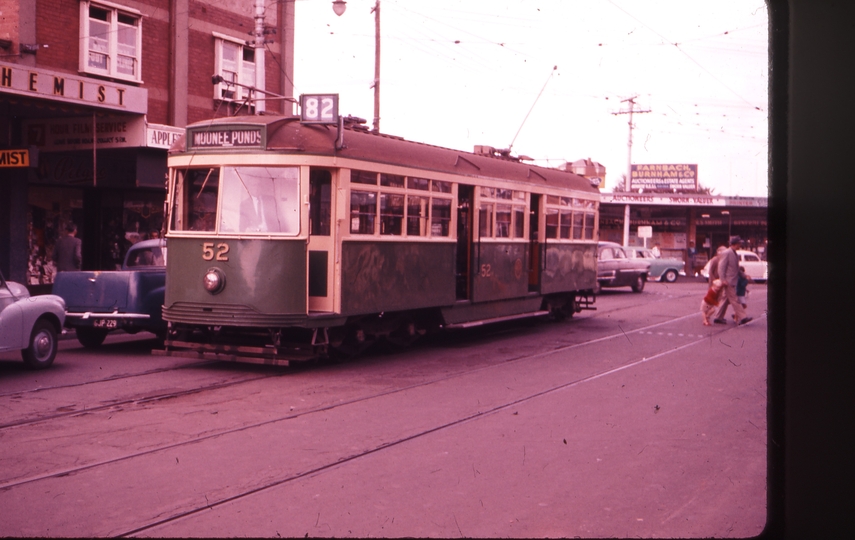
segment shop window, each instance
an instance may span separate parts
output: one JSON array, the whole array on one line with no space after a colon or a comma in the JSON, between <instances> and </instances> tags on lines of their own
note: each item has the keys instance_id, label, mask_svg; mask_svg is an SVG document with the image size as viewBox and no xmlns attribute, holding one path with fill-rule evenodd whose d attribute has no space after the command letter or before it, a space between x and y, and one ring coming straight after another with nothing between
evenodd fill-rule
<instances>
[{"instance_id":1,"label":"shop window","mask_svg":"<svg viewBox=\"0 0 855 540\"><path fill-rule=\"evenodd\" d=\"M256 87L264 91L263 62L263 51L249 46L242 40L219 34L215 32L216 60L216 73L222 77L224 81L215 85L215 99L226 101L243 101L250 97L258 98L263 96L250 96L250 91L248 87ZM250 104L250 109L259 112L263 110L263 101L258 101ZM242 85L237 87L234 83Z\"/></svg>"},{"instance_id":2,"label":"shop window","mask_svg":"<svg viewBox=\"0 0 855 540\"><path fill-rule=\"evenodd\" d=\"M80 53L79 66L80 70L87 73L135 82L141 82L141 72L142 18L140 12L129 8L118 7L111 4L83 1L80 4Z\"/></svg>"}]
</instances>

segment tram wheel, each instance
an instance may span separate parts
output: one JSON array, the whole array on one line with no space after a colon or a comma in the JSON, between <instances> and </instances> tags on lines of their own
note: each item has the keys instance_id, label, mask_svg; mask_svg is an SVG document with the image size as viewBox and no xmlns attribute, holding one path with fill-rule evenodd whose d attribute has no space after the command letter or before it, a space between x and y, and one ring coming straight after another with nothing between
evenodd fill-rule
<instances>
[{"instance_id":1,"label":"tram wheel","mask_svg":"<svg viewBox=\"0 0 855 540\"><path fill-rule=\"evenodd\" d=\"M426 333L426 329L420 328L416 321L409 317L401 318L400 325L386 336L386 342L395 348L404 349L410 346L414 343Z\"/></svg>"},{"instance_id":2,"label":"tram wheel","mask_svg":"<svg viewBox=\"0 0 855 540\"><path fill-rule=\"evenodd\" d=\"M365 330L361 325L355 324L351 324L341 327L331 328L329 332L329 346L332 358L342 360L353 358L364 351L372 345L375 340L366 334Z\"/></svg>"}]
</instances>

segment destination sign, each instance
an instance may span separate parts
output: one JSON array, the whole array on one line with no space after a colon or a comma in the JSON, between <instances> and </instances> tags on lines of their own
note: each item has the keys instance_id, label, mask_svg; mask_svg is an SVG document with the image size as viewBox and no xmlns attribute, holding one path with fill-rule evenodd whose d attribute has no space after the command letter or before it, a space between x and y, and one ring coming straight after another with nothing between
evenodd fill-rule
<instances>
[{"instance_id":1,"label":"destination sign","mask_svg":"<svg viewBox=\"0 0 855 540\"><path fill-rule=\"evenodd\" d=\"M30 167L29 150L27 149L0 149L0 167Z\"/></svg>"},{"instance_id":2,"label":"destination sign","mask_svg":"<svg viewBox=\"0 0 855 540\"><path fill-rule=\"evenodd\" d=\"M250 148L265 148L265 135L263 126L232 125L230 126L222 126L188 129L188 149L222 149L235 148L239 149Z\"/></svg>"}]
</instances>

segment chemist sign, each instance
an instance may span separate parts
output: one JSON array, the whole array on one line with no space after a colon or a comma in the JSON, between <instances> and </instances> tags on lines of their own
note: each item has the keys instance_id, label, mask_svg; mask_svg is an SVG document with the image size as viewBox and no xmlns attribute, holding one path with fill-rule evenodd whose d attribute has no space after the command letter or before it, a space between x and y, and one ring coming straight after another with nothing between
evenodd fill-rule
<instances>
[{"instance_id":1,"label":"chemist sign","mask_svg":"<svg viewBox=\"0 0 855 540\"><path fill-rule=\"evenodd\" d=\"M660 190L675 191L696 191L698 187L698 164L631 164L631 175L630 190L635 191L641 189L648 191Z\"/></svg>"}]
</instances>

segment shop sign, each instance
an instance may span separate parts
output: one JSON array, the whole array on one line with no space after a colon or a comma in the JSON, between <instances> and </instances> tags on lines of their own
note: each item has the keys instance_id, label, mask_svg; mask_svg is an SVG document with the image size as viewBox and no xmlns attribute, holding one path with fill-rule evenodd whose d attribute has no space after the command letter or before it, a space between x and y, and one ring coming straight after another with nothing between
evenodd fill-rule
<instances>
[{"instance_id":1,"label":"shop sign","mask_svg":"<svg viewBox=\"0 0 855 540\"><path fill-rule=\"evenodd\" d=\"M90 78L76 76L66 73L15 64L0 62L0 93L4 93L117 110L132 113L145 114L147 110L148 91L143 88Z\"/></svg>"},{"instance_id":2,"label":"shop sign","mask_svg":"<svg viewBox=\"0 0 855 540\"><path fill-rule=\"evenodd\" d=\"M693 191L698 189L698 164L631 164L631 176L630 189L659 189Z\"/></svg>"},{"instance_id":3,"label":"shop sign","mask_svg":"<svg viewBox=\"0 0 855 540\"><path fill-rule=\"evenodd\" d=\"M620 193L601 193L601 203L610 204L660 205L671 206L718 206L725 207L732 206L766 208L768 204L768 198L762 197L730 197L703 195L687 195Z\"/></svg>"},{"instance_id":4,"label":"shop sign","mask_svg":"<svg viewBox=\"0 0 855 540\"><path fill-rule=\"evenodd\" d=\"M155 124L147 124L146 129L146 146L152 148L169 149L184 133L184 129L167 125Z\"/></svg>"},{"instance_id":5,"label":"shop sign","mask_svg":"<svg viewBox=\"0 0 855 540\"><path fill-rule=\"evenodd\" d=\"M30 154L28 149L0 149L0 168L24 168L30 166Z\"/></svg>"},{"instance_id":6,"label":"shop sign","mask_svg":"<svg viewBox=\"0 0 855 540\"><path fill-rule=\"evenodd\" d=\"M28 144L39 147L42 151L91 150L94 146L98 149L122 148L146 146L146 124L143 116L108 116L92 118L86 117L34 120L23 122Z\"/></svg>"}]
</instances>

